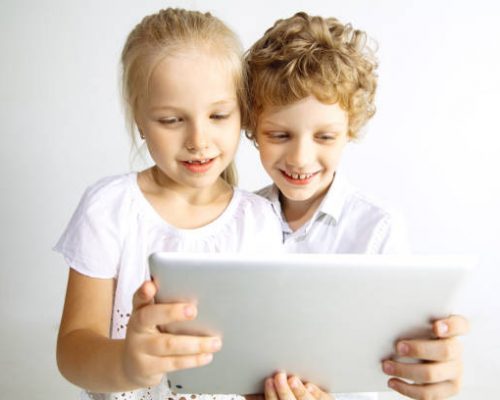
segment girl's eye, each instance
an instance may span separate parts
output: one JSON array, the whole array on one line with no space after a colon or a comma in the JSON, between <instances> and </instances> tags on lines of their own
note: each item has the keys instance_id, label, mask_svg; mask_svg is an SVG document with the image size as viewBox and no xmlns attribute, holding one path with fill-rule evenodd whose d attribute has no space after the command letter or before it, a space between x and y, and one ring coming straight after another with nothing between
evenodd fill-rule
<instances>
[{"instance_id":1,"label":"girl's eye","mask_svg":"<svg viewBox=\"0 0 500 400\"><path fill-rule=\"evenodd\" d=\"M332 141L336 139L336 135L331 133L322 133L318 135L317 134L317 138L324 141Z\"/></svg>"},{"instance_id":2,"label":"girl's eye","mask_svg":"<svg viewBox=\"0 0 500 400\"><path fill-rule=\"evenodd\" d=\"M229 118L230 114L225 114L221 113L219 114L213 114L209 117L212 119L217 120L223 120Z\"/></svg>"},{"instance_id":3,"label":"girl's eye","mask_svg":"<svg viewBox=\"0 0 500 400\"><path fill-rule=\"evenodd\" d=\"M167 117L169 118L164 118L159 121L161 123L167 125L171 125L177 123L181 121L181 118L175 117Z\"/></svg>"}]
</instances>

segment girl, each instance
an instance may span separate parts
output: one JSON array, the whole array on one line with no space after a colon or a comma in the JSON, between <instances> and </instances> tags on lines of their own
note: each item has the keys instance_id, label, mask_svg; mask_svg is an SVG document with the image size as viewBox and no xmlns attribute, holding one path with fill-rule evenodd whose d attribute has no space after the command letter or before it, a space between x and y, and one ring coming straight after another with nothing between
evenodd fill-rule
<instances>
[{"instance_id":1,"label":"girl","mask_svg":"<svg viewBox=\"0 0 500 400\"><path fill-rule=\"evenodd\" d=\"M271 252L281 246L281 230L270 203L262 198L234 188L235 175L232 163L239 140L243 84L240 44L236 36L220 21L209 14L168 8L145 18L130 33L122 53L124 97L132 124L136 126L155 164L142 172L104 178L86 191L66 230L54 248L64 256L70 268L65 304L57 344L57 358L60 371L68 380L84 389L82 399L159 399L170 393L163 377L168 371L205 365L212 360L213 353L221 348L221 338L184 336L161 333L156 326L196 318L195 304L153 305L156 288L148 279L147 256L154 251L231 252Z\"/></svg>"},{"instance_id":2,"label":"girl","mask_svg":"<svg viewBox=\"0 0 500 400\"><path fill-rule=\"evenodd\" d=\"M271 201L281 218L285 246L288 252L317 253L398 253L407 251L405 237L393 215L352 187L337 170L343 150L349 141L357 139L361 128L375 114L374 97L377 84L376 63L364 32L343 24L334 18L311 17L305 13L299 13L290 18L277 21L249 51L246 57L250 110L246 133L257 144L263 166L275 184L263 189L260 193ZM460 344L455 336L467 332L467 322L463 317L452 316L432 323L432 336L427 339L410 339L397 341L395 353L400 356L418 359L418 363L406 363L397 359L385 360L381 366L384 372L393 377L388 382L389 386L403 395L416 399L423 398L444 399L457 393L460 387L462 366ZM307 389L298 378L281 372L266 381L265 393L268 400L282 400L328 398L318 387L309 383ZM344 399L374 399L374 394L338 396Z\"/></svg>"}]
</instances>

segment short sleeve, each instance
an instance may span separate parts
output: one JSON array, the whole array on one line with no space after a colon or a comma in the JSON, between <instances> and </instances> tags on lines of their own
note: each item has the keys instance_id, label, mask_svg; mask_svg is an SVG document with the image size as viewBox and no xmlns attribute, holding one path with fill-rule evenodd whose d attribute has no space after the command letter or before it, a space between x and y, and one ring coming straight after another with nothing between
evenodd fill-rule
<instances>
[{"instance_id":1,"label":"short sleeve","mask_svg":"<svg viewBox=\"0 0 500 400\"><path fill-rule=\"evenodd\" d=\"M113 184L103 180L88 188L84 194L66 229L54 248L55 251L61 253L69 266L82 274L96 278L113 278L117 276L121 250L120 224L122 209L123 195L119 194Z\"/></svg>"}]
</instances>

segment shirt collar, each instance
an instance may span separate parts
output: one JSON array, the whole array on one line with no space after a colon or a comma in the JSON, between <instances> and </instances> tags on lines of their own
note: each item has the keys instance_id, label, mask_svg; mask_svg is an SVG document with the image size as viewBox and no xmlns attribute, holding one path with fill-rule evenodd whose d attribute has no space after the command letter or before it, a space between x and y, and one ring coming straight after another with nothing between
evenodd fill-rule
<instances>
[{"instance_id":1,"label":"shirt collar","mask_svg":"<svg viewBox=\"0 0 500 400\"><path fill-rule=\"evenodd\" d=\"M318 213L319 212L326 214L333 218L336 224L338 223L340 216L348 195L352 191L348 189L350 187L347 181L343 175L337 171L335 175L334 179L318 209Z\"/></svg>"},{"instance_id":2,"label":"shirt collar","mask_svg":"<svg viewBox=\"0 0 500 400\"><path fill-rule=\"evenodd\" d=\"M346 178L342 174L336 171L334 179L318 209L311 220L315 220L320 212L321 213L328 215L333 218L335 224L337 224L348 195L351 191L350 186ZM279 189L274 183L270 188L268 198L272 205L276 214L279 215L282 221L282 225L287 227L289 229L284 218L280 201L279 200Z\"/></svg>"}]
</instances>

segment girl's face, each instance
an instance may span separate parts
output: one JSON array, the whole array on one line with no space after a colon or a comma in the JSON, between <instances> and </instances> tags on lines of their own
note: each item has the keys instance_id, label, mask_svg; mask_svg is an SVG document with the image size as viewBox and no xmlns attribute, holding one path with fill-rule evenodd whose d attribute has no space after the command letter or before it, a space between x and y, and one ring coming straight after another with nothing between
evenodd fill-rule
<instances>
[{"instance_id":1,"label":"girl's face","mask_svg":"<svg viewBox=\"0 0 500 400\"><path fill-rule=\"evenodd\" d=\"M343 150L348 141L348 113L337 104L324 104L312 96L286 106L265 108L257 120L256 138L262 163L267 172L279 189L284 198L285 203L312 201L316 200L325 193L332 181Z\"/></svg>"},{"instance_id":2,"label":"girl's face","mask_svg":"<svg viewBox=\"0 0 500 400\"><path fill-rule=\"evenodd\" d=\"M209 188L216 183L221 174L233 159L239 142L240 130L240 113L233 76L219 59L199 49L193 49L164 59L156 67L151 76L148 97L141 102L136 117L137 124L146 141L150 153L161 175L162 181L170 187L179 190Z\"/></svg>"}]
</instances>

